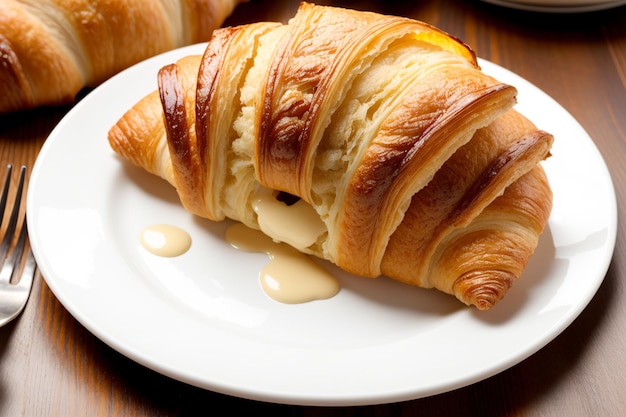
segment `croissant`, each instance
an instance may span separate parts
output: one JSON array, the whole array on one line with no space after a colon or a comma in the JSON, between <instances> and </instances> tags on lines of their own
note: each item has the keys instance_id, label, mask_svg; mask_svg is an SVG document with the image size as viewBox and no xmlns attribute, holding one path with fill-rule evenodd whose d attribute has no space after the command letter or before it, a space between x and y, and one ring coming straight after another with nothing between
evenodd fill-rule
<instances>
[{"instance_id":1,"label":"croissant","mask_svg":"<svg viewBox=\"0 0 626 417\"><path fill-rule=\"evenodd\" d=\"M159 70L158 88L135 104L109 131L108 141L116 153L174 185L186 210L214 221L235 219L303 252L329 260L350 273L366 277L386 276L406 283L450 293L466 304L486 311L498 302L521 274L535 248L551 212L552 194L540 161L549 156L553 138L515 110L517 89L481 72L473 51L467 45L434 27L415 20L360 11L301 3L297 13L287 24L264 22L216 30L203 55L185 57ZM284 231L267 215L267 208L285 196L297 199L303 225L298 231Z\"/></svg>"},{"instance_id":2,"label":"croissant","mask_svg":"<svg viewBox=\"0 0 626 417\"><path fill-rule=\"evenodd\" d=\"M125 68L158 53L193 43L207 41L215 28L219 27L241 0L191 0L169 1L137 0L3 0L0 4L0 89L3 93L0 99L0 114L45 105L57 105L72 102L82 88L96 85Z\"/></svg>"}]
</instances>

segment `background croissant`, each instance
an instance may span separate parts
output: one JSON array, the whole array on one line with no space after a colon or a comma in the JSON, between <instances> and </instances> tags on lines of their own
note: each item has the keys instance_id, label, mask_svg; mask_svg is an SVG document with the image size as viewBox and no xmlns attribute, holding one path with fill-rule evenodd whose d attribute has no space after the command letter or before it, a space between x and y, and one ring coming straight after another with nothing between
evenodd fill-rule
<instances>
[{"instance_id":1,"label":"background croissant","mask_svg":"<svg viewBox=\"0 0 626 417\"><path fill-rule=\"evenodd\" d=\"M125 68L149 57L168 50L209 39L214 29L219 27L241 0L39 0L35 1L15 0L1 0L0 6L0 114L45 105L57 105L71 102L82 88L96 85Z\"/></svg>"},{"instance_id":2,"label":"background croissant","mask_svg":"<svg viewBox=\"0 0 626 417\"><path fill-rule=\"evenodd\" d=\"M416 286L439 289L485 311L501 299L526 266L551 213L552 193L539 162L548 156L553 138L514 110L516 89L482 73L471 48L430 25L404 18L302 3L295 17L286 24L260 23L216 30L203 56L189 56L161 69L158 75L158 89L137 103L109 130L109 143L118 154L175 185L185 209L211 220L234 219L308 253L327 259L353 274L369 277L384 275ZM284 194L295 196L312 211L318 226L285 237L267 224L262 202L269 196L274 200Z\"/></svg>"}]
</instances>

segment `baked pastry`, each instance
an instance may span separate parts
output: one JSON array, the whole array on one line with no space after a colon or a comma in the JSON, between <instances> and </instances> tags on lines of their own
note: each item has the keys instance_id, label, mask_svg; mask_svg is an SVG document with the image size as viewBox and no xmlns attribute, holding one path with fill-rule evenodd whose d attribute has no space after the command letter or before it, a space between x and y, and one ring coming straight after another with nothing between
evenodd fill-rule
<instances>
[{"instance_id":1,"label":"baked pastry","mask_svg":"<svg viewBox=\"0 0 626 417\"><path fill-rule=\"evenodd\" d=\"M0 4L0 89L3 93L0 97L0 114L45 105L56 105L72 102L81 88L97 85L109 77L135 63L162 52L189 44L207 41L215 28L219 27L241 0L191 0L169 1L137 0L3 0Z\"/></svg>"},{"instance_id":2,"label":"baked pastry","mask_svg":"<svg viewBox=\"0 0 626 417\"><path fill-rule=\"evenodd\" d=\"M347 271L367 278L385 275L407 283L450 293L465 303L486 311L502 298L525 267L549 218L552 200L549 184L539 162L548 156L553 138L513 109L517 90L481 72L471 48L436 28L411 19L302 3L295 17L286 24L266 22L216 30L203 56L188 56L159 70L157 89L137 103L111 129L107 139L118 154L174 185L187 211L217 221L232 218L312 255L327 259ZM287 194L299 200L303 226L300 230L283 231L267 211Z\"/></svg>"}]
</instances>

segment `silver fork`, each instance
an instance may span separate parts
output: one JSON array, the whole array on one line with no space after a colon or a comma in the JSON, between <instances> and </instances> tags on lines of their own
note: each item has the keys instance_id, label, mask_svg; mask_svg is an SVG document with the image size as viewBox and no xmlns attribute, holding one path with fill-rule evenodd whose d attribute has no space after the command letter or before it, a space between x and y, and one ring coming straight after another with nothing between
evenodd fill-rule
<instances>
[{"instance_id":1,"label":"silver fork","mask_svg":"<svg viewBox=\"0 0 626 417\"><path fill-rule=\"evenodd\" d=\"M32 251L29 246L25 261L23 255L28 238L26 220L25 216L16 242L11 249L15 236L25 179L26 167L22 166L20 172L18 186L5 234L0 245L0 327L11 321L22 312L29 297L37 267ZM8 169L0 202L0 226L2 225L11 182L12 166L8 165ZM21 268L21 275L18 277Z\"/></svg>"}]
</instances>

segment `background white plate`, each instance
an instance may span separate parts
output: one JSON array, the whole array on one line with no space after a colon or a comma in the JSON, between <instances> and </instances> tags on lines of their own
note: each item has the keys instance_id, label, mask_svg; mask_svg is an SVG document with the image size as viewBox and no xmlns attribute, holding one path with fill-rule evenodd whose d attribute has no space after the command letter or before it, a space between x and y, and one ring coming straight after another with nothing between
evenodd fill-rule
<instances>
[{"instance_id":1,"label":"background white plate","mask_svg":"<svg viewBox=\"0 0 626 417\"><path fill-rule=\"evenodd\" d=\"M183 55L203 52L202 44L157 56L119 74L89 94L59 123L46 142L32 173L27 207L29 231L35 256L50 288L70 313L96 336L126 356L165 375L210 390L253 399L294 404L331 405L358 405L398 401L432 395L468 385L507 369L542 348L572 322L589 302L604 278L613 250L616 232L616 203L611 178L595 145L582 128L561 106L529 83L501 67L481 61L485 71L519 88L519 110L557 137L552 154L545 166L554 190L554 207L549 225L527 270L502 302L490 311L481 313L435 291L409 287L386 279L370 280L347 275L324 263L339 279L343 289L332 299L297 305L282 305L265 296L258 281L258 271L267 261L266 255L238 252L222 240L226 225L195 218L182 209L173 190L163 181L118 159L107 145L106 132L131 105L154 88L157 69ZM193 243L189 253L170 260L149 255L139 245L140 230L154 223L170 223L191 232Z\"/></svg>"},{"instance_id":2,"label":"background white plate","mask_svg":"<svg viewBox=\"0 0 626 417\"><path fill-rule=\"evenodd\" d=\"M548 13L581 13L605 10L625 5L626 1L622 0L563 0L482 0L485 2L500 6L526 11Z\"/></svg>"}]
</instances>

